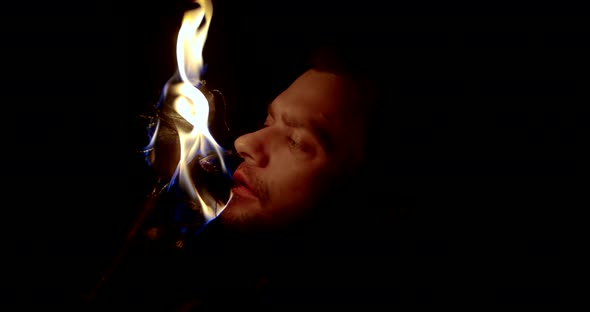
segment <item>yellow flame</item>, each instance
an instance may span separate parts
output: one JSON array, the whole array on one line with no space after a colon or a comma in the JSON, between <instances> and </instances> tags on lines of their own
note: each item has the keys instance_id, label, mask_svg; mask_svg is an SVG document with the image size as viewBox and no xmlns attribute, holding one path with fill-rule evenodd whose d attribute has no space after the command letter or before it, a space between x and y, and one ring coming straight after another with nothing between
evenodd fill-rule
<instances>
[{"instance_id":1,"label":"yellow flame","mask_svg":"<svg viewBox=\"0 0 590 312\"><path fill-rule=\"evenodd\" d=\"M173 94L179 94L174 102L174 107L177 113L183 117L185 121L191 124L192 128L188 130L178 127L180 146L180 157L175 176L178 175L178 182L194 198L199 201L203 214L208 221L220 214L219 206L223 204L207 196L206 192L197 188L192 180L188 165L197 155L205 154L213 150L220 158L223 171L227 172L221 156L221 148L216 142L210 133L208 127L209 105L207 98L197 87L201 81L201 72L204 64L202 54L212 16L212 5L210 0L195 0L200 5L195 9L188 11L184 14L183 20L178 34L176 51L178 66L178 71L182 81L174 86Z\"/></svg>"},{"instance_id":2,"label":"yellow flame","mask_svg":"<svg viewBox=\"0 0 590 312\"><path fill-rule=\"evenodd\" d=\"M198 84L200 77L200 72L203 66L203 58L202 54L211 20L213 11L213 8L210 0L195 0L199 4L198 8L188 11L184 14L182 23L178 34L176 51L179 70L183 81L192 85Z\"/></svg>"}]
</instances>

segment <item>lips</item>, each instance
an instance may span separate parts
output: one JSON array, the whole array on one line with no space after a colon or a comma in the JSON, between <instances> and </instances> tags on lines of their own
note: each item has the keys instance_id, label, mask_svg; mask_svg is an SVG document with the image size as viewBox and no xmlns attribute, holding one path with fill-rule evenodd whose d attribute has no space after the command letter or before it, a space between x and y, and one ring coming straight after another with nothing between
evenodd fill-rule
<instances>
[{"instance_id":1,"label":"lips","mask_svg":"<svg viewBox=\"0 0 590 312\"><path fill-rule=\"evenodd\" d=\"M231 188L235 195L244 198L258 198L254 188L250 184L239 167L233 174L233 178L234 186Z\"/></svg>"}]
</instances>

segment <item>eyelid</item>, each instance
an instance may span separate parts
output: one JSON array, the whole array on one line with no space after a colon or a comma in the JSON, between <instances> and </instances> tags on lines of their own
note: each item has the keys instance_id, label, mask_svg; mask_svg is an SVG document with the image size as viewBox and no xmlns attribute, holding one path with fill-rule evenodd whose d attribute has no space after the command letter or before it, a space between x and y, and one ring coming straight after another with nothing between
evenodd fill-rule
<instances>
[{"instance_id":1,"label":"eyelid","mask_svg":"<svg viewBox=\"0 0 590 312\"><path fill-rule=\"evenodd\" d=\"M302 136L297 134L291 133L287 138L289 145L291 149L300 151L305 152L309 152L311 147L305 140Z\"/></svg>"},{"instance_id":2,"label":"eyelid","mask_svg":"<svg viewBox=\"0 0 590 312\"><path fill-rule=\"evenodd\" d=\"M289 145L290 148L296 150L303 150L303 146L304 146L302 143L291 136L288 136L287 138Z\"/></svg>"}]
</instances>

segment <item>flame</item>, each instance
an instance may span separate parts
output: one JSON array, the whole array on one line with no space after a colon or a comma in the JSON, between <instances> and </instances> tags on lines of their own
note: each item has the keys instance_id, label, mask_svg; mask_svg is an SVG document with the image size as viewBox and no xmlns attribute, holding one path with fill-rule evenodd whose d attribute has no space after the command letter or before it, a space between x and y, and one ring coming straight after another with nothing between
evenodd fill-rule
<instances>
[{"instance_id":1,"label":"flame","mask_svg":"<svg viewBox=\"0 0 590 312\"><path fill-rule=\"evenodd\" d=\"M210 0L194 0L199 4L198 8L188 11L184 14L182 23L178 35L176 52L179 71L183 82L188 83L194 86L199 82L200 77L200 73L203 67L203 58L202 54L211 20L213 11L213 8Z\"/></svg>"},{"instance_id":2,"label":"flame","mask_svg":"<svg viewBox=\"0 0 590 312\"><path fill-rule=\"evenodd\" d=\"M223 203L214 199L203 189L196 188L188 166L195 157L215 152L220 159L223 172L228 173L222 155L222 149L214 139L208 129L209 103L206 97L198 87L201 83L201 75L204 63L202 54L212 16L212 5L210 0L194 0L200 6L185 13L177 38L176 52L178 67L178 71L181 81L171 86L172 90L170 94L175 94L174 107L175 111L187 122L191 125L190 129L183 127L177 127L180 145L180 159L172 179L177 179L181 187L193 198L199 202L204 218L208 221L216 217L224 208Z\"/></svg>"}]
</instances>

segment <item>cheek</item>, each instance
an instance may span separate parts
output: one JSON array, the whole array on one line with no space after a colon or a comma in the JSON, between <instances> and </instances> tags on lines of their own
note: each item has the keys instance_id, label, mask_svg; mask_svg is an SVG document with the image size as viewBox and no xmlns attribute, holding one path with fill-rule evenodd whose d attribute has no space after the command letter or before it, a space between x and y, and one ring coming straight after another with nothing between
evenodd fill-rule
<instances>
[{"instance_id":1,"label":"cheek","mask_svg":"<svg viewBox=\"0 0 590 312\"><path fill-rule=\"evenodd\" d=\"M333 182L334 175L328 169L327 164L317 163L300 163L298 166L286 167L281 168L271 177L269 187L274 190L275 195L284 197L286 196L304 199L307 197L313 197L318 192L323 190Z\"/></svg>"},{"instance_id":2,"label":"cheek","mask_svg":"<svg viewBox=\"0 0 590 312\"><path fill-rule=\"evenodd\" d=\"M287 197L291 200L296 200L302 197L317 196L315 194L332 184L336 178L336 174L341 174L341 170L337 170L337 165L340 161L329 157L324 153L317 152L312 158L303 157L296 152L285 149L278 152L274 153L264 173L265 186L269 189L270 197L277 201L282 201L282 198Z\"/></svg>"}]
</instances>

